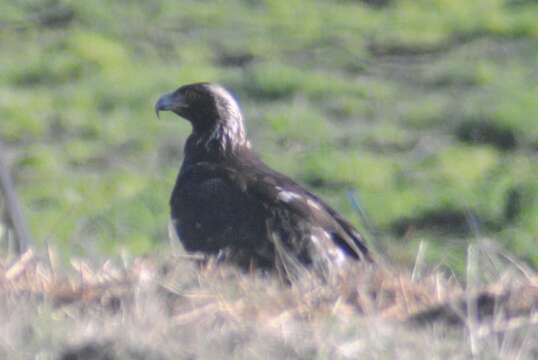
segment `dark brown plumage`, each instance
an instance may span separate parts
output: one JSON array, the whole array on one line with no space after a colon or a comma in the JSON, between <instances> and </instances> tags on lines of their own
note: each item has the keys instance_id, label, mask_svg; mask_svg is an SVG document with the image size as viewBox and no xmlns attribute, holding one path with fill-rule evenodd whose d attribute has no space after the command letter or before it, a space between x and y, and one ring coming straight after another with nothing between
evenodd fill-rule
<instances>
[{"instance_id":1,"label":"dark brown plumage","mask_svg":"<svg viewBox=\"0 0 538 360\"><path fill-rule=\"evenodd\" d=\"M156 112L167 110L173 112L189 121L192 126L192 133L186 141L184 159L170 201L172 221L178 236L187 251L218 255L245 268L253 266L264 269L274 269L288 271L293 264L328 267L338 266L350 260L371 260L368 250L359 234L350 223L316 196L285 176L269 168L254 153L246 136L241 112L237 103L231 95L219 85L207 83L197 83L183 86L159 99L155 106Z\"/></svg>"}]
</instances>

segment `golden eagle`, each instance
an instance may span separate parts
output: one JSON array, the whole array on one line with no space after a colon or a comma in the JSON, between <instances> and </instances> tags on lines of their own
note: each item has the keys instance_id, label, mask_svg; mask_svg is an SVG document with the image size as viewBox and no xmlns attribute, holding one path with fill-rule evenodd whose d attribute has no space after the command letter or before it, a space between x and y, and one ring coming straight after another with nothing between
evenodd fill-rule
<instances>
[{"instance_id":1,"label":"golden eagle","mask_svg":"<svg viewBox=\"0 0 538 360\"><path fill-rule=\"evenodd\" d=\"M187 251L215 255L247 269L251 267L289 272L289 267L295 264L311 267L320 265L324 268L338 266L353 260L372 261L364 241L352 225L327 204L286 176L271 169L256 156L247 137L240 108L229 92L219 85L210 83L196 83L183 86L172 92L161 96L155 105L155 111L171 111L189 121L192 126L192 132L186 142L183 161L170 200L172 222L178 237Z\"/></svg>"}]
</instances>

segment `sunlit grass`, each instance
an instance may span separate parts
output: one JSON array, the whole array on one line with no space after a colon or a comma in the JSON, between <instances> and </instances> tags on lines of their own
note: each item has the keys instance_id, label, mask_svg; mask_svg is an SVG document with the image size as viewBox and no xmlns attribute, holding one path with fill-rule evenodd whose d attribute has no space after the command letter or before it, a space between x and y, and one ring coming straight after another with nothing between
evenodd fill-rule
<instances>
[{"instance_id":1,"label":"sunlit grass","mask_svg":"<svg viewBox=\"0 0 538 360\"><path fill-rule=\"evenodd\" d=\"M359 2L233 1L208 5L200 2L163 0L147 3L32 1L3 3L0 7L0 59L0 137L13 151L16 180L35 238L61 244L66 253L98 250L116 252L121 246L149 253L165 231L168 214L168 198L181 158L181 148L190 128L184 121L166 113L159 121L153 115L153 104L159 95L187 82L216 80L229 86L240 99L255 150L271 165L313 189L361 228L365 227L356 217L346 192L357 189L367 213L388 243L401 244L402 235L418 231L424 239L434 240L439 252L452 251L457 259L464 246L451 247L454 236L464 243L473 240L471 225L458 224L458 233L440 233L434 228L420 225L446 213L457 218L470 211L480 220L481 231L493 236L518 254L536 263L536 186L538 93L536 69L537 5L531 1L389 1L379 6ZM411 261L414 253L399 251L406 246L394 245L404 261ZM521 205L512 211L511 193L521 194ZM62 11L69 16L51 21Z\"/></svg>"}]
</instances>

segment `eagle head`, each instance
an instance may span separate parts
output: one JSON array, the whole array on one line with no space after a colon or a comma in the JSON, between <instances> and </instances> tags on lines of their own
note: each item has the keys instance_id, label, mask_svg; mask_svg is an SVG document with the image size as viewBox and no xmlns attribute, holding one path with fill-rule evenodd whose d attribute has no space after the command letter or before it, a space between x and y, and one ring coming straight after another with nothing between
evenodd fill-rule
<instances>
[{"instance_id":1,"label":"eagle head","mask_svg":"<svg viewBox=\"0 0 538 360\"><path fill-rule=\"evenodd\" d=\"M182 86L171 92L163 95L159 98L155 105L155 111L158 117L160 111L171 111L189 121L192 125L194 131L200 134L213 131L217 126L239 127L243 128L242 115L238 104L232 95L224 88L218 84L208 83L195 83Z\"/></svg>"}]
</instances>

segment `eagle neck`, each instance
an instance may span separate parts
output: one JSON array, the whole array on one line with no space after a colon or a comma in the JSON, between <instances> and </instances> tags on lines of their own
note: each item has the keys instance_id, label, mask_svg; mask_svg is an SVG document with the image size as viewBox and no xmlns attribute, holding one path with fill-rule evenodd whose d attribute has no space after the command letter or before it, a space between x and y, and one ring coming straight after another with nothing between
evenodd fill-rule
<instances>
[{"instance_id":1,"label":"eagle neck","mask_svg":"<svg viewBox=\"0 0 538 360\"><path fill-rule=\"evenodd\" d=\"M232 156L244 148L250 148L250 142L248 141L241 116L229 117L225 119L219 119L213 122L214 125L210 129L201 130L194 128L185 145L185 160L190 159L196 161L207 161L212 160L219 161L225 158Z\"/></svg>"}]
</instances>

